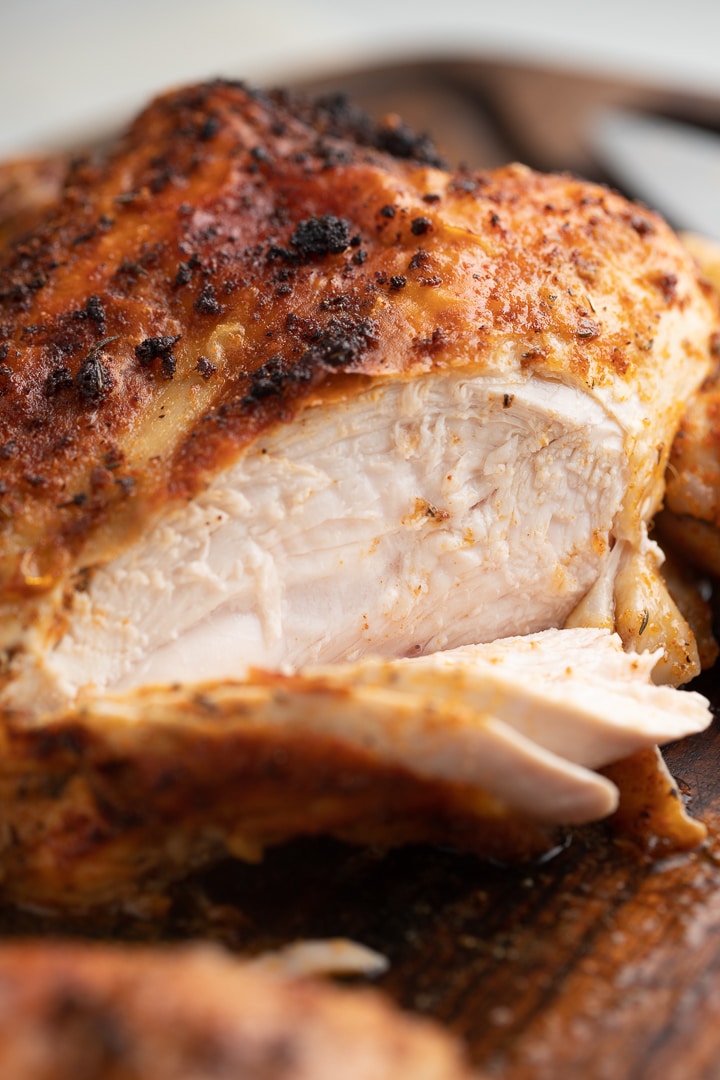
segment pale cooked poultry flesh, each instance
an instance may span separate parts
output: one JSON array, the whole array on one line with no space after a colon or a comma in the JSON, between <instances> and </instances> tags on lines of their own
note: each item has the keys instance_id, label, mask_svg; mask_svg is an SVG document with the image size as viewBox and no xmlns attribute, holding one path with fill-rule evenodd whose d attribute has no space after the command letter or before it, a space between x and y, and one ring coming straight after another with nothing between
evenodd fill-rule
<instances>
[{"instance_id":1,"label":"pale cooked poultry flesh","mask_svg":"<svg viewBox=\"0 0 720 1080\"><path fill-rule=\"evenodd\" d=\"M718 310L689 256L661 219L601 187L512 165L494 173L447 173L428 144L393 121L377 127L336 99L310 104L217 82L165 96L145 111L105 162L74 166L59 204L30 236L13 244L0 265L0 613L6 741L0 772L8 828L3 859L7 895L54 905L61 875L70 905L122 899L227 849L249 856L290 833L326 830L358 840L445 839L485 853L537 847L551 824L604 816L618 801L614 785L593 771L623 754L706 725L708 711L653 735L629 709L622 734L604 719L599 753L580 765L494 717L491 709L434 697L428 713L418 692L387 700L357 677L363 657L414 657L565 625L617 630L626 647L653 654L642 676L679 684L698 670L694 637L666 591L647 527L662 497L666 456L685 403L709 371ZM222 805L208 794L221 761L231 781L256 777ZM428 731L439 761L447 738L446 773L419 768ZM506 761L499 790L481 757L490 744ZM315 685L307 668L330 663L341 667ZM431 667L428 678L444 687L451 674ZM686 845L702 831L676 822ZM530 708L518 692L507 712Z\"/></svg>"},{"instance_id":2,"label":"pale cooked poultry flesh","mask_svg":"<svg viewBox=\"0 0 720 1080\"><path fill-rule=\"evenodd\" d=\"M273 975L211 947L139 948L28 942L0 947L0 1073L11 1080L149 1080L179 1080L330 1080L340 1076L348 1080L480 1080L467 1064L457 1042L432 1022L402 1014L375 990L344 989L308 980Z\"/></svg>"}]
</instances>

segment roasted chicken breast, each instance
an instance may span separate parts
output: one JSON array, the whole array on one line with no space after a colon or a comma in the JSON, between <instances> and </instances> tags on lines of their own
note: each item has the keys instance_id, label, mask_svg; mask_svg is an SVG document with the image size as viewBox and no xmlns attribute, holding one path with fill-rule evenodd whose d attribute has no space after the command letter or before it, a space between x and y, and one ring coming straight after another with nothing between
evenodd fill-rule
<instances>
[{"instance_id":1,"label":"roasted chicken breast","mask_svg":"<svg viewBox=\"0 0 720 1080\"><path fill-rule=\"evenodd\" d=\"M78 899L98 898L229 848L245 854L296 831L320 831L382 841L443 835L474 851L533 844L546 825L608 815L618 791L594 771L621 755L705 726L710 714L700 701L659 729L627 710L622 734L604 717L588 761L525 733L501 716L479 656L460 652L459 665L487 689L469 699L448 684L452 669L432 665L410 691L367 686L365 657L385 658L387 678L404 682L394 666L492 640L556 629L594 627L610 649L646 650L642 678L678 684L698 670L693 636L657 573L662 554L646 533L661 498L668 451L685 403L709 371L718 310L689 255L661 219L601 187L512 165L493 173L449 173L429 145L393 119L377 127L338 98L309 103L220 82L171 93L152 104L106 158L73 166L59 204L33 233L11 246L0 265L0 611L5 745L0 774L7 810L6 891L50 902L61 863ZM218 796L241 776L257 778L224 803L212 795L209 765L224 761ZM545 687L569 664L543 645ZM487 764L506 754L501 786ZM579 718L585 708L576 696L566 715Z\"/></svg>"}]
</instances>

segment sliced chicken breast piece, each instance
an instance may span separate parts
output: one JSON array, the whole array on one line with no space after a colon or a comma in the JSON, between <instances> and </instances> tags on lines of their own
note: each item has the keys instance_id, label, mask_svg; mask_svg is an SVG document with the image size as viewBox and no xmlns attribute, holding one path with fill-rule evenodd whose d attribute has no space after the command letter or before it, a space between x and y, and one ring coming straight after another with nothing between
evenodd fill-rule
<instances>
[{"instance_id":1,"label":"sliced chicken breast piece","mask_svg":"<svg viewBox=\"0 0 720 1080\"><path fill-rule=\"evenodd\" d=\"M627 654L618 635L595 629L554 630L441 652L421 659L410 659L393 664L369 660L352 667L353 683L387 687L394 692L425 692L453 704L464 704L479 712L488 711L526 738L568 761L591 768L601 768L652 744L662 745L708 727L708 702L699 692L676 693L673 688L653 685L652 673L662 653ZM318 674L341 685L348 678L347 667L313 669L307 674Z\"/></svg>"},{"instance_id":2,"label":"sliced chicken breast piece","mask_svg":"<svg viewBox=\"0 0 720 1080\"><path fill-rule=\"evenodd\" d=\"M627 788L649 822L646 843L683 849L699 844L705 829L687 818L669 777L653 753L623 774L619 783L594 771L707 727L711 717L707 702L698 694L652 685L653 655L630 655L609 631L570 628L413 659L371 658L284 674L254 669L241 681L133 688L121 694L81 695L78 706L37 723L24 714L6 717L0 764L0 798L6 822L6 843L0 857L7 897L60 910L112 905L134 908L178 876L229 853L255 861L266 847L296 835L331 834L343 839L386 846L412 841L440 841L477 854L508 858L536 854L557 840L557 827L593 821L621 810Z\"/></svg>"},{"instance_id":3,"label":"sliced chicken breast piece","mask_svg":"<svg viewBox=\"0 0 720 1080\"><path fill-rule=\"evenodd\" d=\"M39 704L44 684L49 705L72 699L84 685L120 687L195 679L243 677L251 665L300 667L372 654L395 656L422 654L562 624L593 583L609 552L611 532L629 482L621 430L597 404L568 387L533 380L521 382L454 372L376 386L328 409L308 408L293 423L272 430L191 504L165 517L127 552L95 572L87 590L76 597L69 627L57 646L28 667L10 697Z\"/></svg>"}]
</instances>

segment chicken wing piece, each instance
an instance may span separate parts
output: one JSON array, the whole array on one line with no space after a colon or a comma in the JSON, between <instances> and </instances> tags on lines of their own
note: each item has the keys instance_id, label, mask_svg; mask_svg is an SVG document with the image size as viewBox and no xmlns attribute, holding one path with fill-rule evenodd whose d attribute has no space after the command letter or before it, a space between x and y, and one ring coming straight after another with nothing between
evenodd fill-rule
<instances>
[{"instance_id":1,"label":"chicken wing piece","mask_svg":"<svg viewBox=\"0 0 720 1080\"><path fill-rule=\"evenodd\" d=\"M0 948L0 1072L13 1080L75 1080L79 1077L120 1080L174 1080L186 1076L198 1080L314 1080L341 1076L346 1080L481 1080L467 1067L458 1043L431 1022L399 1013L377 991L342 989L308 980L270 975L254 963L243 963L213 947L145 948L76 945L29 942Z\"/></svg>"}]
</instances>

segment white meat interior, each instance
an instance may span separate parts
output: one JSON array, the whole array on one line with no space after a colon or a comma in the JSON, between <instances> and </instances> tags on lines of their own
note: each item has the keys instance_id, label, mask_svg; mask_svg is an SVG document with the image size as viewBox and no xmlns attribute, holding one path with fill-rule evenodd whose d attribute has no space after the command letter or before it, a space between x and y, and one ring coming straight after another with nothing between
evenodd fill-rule
<instances>
[{"instance_id":1,"label":"white meat interior","mask_svg":"<svg viewBox=\"0 0 720 1080\"><path fill-rule=\"evenodd\" d=\"M366 656L413 656L561 625L601 572L612 544L612 529L629 481L621 428L591 397L561 383L535 377L516 382L455 371L373 384L343 401L308 406L291 423L275 426L199 497L166 517L125 555L94 572L88 592L76 594L68 630L52 652L29 659L12 692L17 702L30 695L37 706L38 674L48 705L73 698L81 687L127 688L143 684L242 676L250 665L298 667Z\"/></svg>"}]
</instances>

